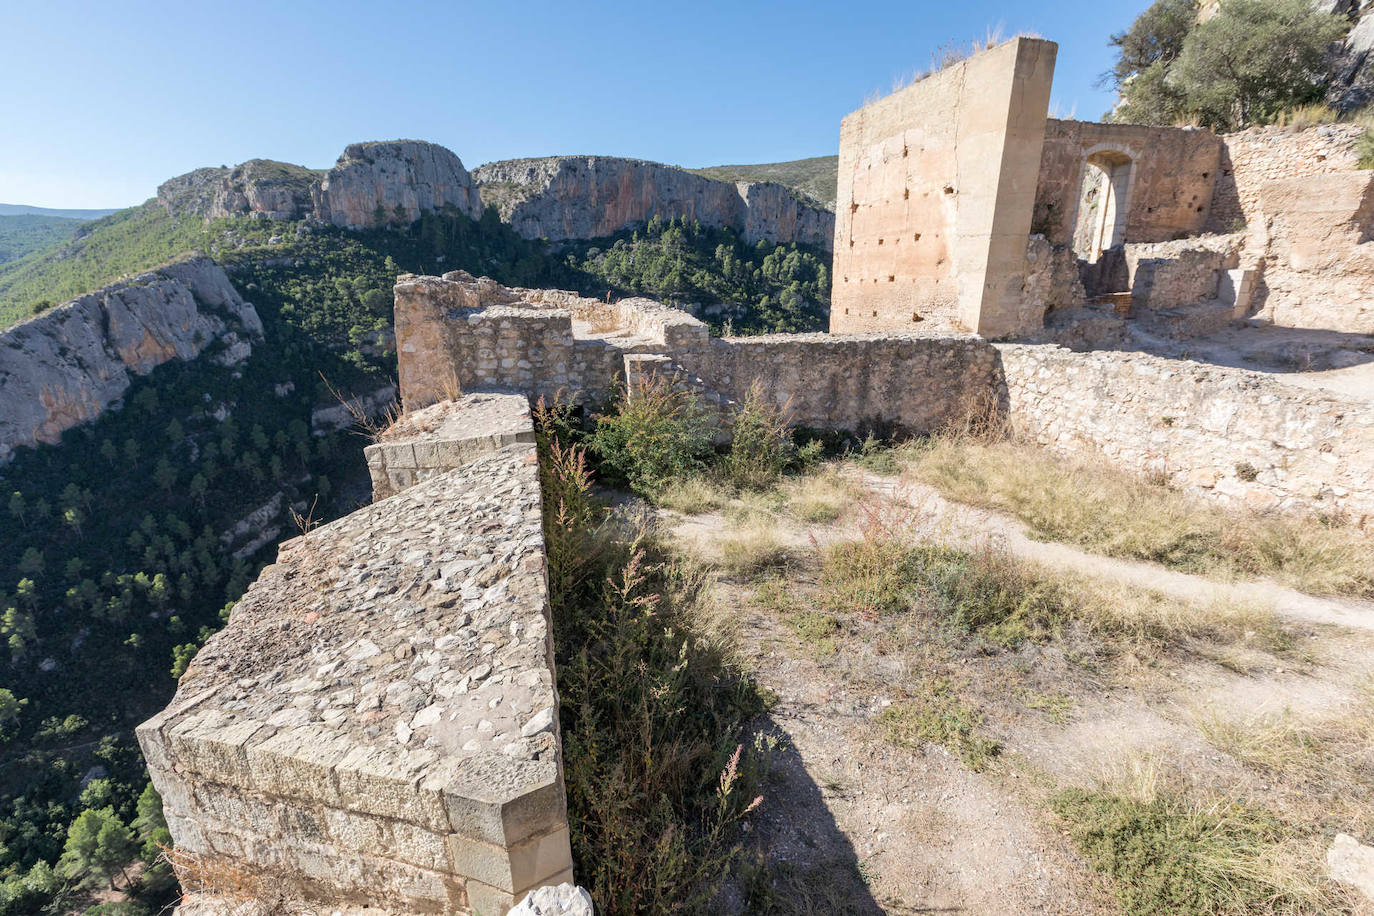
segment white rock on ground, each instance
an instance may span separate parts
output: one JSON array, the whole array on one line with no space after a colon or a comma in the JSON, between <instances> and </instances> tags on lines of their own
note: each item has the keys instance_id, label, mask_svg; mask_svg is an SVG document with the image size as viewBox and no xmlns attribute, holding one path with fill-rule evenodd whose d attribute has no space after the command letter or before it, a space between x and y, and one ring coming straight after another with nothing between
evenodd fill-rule
<instances>
[{"instance_id":1,"label":"white rock on ground","mask_svg":"<svg viewBox=\"0 0 1374 916\"><path fill-rule=\"evenodd\" d=\"M508 912L507 916L595 916L595 910L590 896L586 890L571 883L564 883L559 885L542 887L533 891L519 904Z\"/></svg>"},{"instance_id":2,"label":"white rock on ground","mask_svg":"<svg viewBox=\"0 0 1374 916\"><path fill-rule=\"evenodd\" d=\"M1327 854L1327 862L1330 875L1333 879L1353 886L1371 900L1374 900L1374 848L1360 843L1352 836L1342 833L1337 835Z\"/></svg>"}]
</instances>

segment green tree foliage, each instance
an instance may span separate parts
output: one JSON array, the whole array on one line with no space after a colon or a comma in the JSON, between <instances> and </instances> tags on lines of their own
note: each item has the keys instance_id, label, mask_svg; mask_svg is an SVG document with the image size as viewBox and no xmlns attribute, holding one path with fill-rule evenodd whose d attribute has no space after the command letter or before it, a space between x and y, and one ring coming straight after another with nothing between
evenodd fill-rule
<instances>
[{"instance_id":1,"label":"green tree foliage","mask_svg":"<svg viewBox=\"0 0 1374 916\"><path fill-rule=\"evenodd\" d=\"M678 390L657 376L651 376L646 380L637 382L623 391L613 411L599 417L589 445L600 459L602 469L612 477L625 481L634 490L651 496L672 480L690 475L704 468L712 449L714 425L709 414L692 394Z\"/></svg>"},{"instance_id":2,"label":"green tree foliage","mask_svg":"<svg viewBox=\"0 0 1374 916\"><path fill-rule=\"evenodd\" d=\"M110 880L116 872L124 873L126 886L129 880L123 869L138 851L134 834L123 822L111 807L85 810L72 822L58 867L59 872L78 881L95 880Z\"/></svg>"},{"instance_id":3,"label":"green tree foliage","mask_svg":"<svg viewBox=\"0 0 1374 916\"><path fill-rule=\"evenodd\" d=\"M1308 0L1223 0L1218 13L1205 22L1196 23L1196 5L1189 0L1156 0L1125 32L1111 37L1119 56L1111 74L1122 100L1110 119L1129 123L1170 124L1194 121L1220 131L1273 122L1284 110L1320 99L1329 73L1329 47L1349 25L1342 17L1318 11Z\"/></svg>"}]
</instances>

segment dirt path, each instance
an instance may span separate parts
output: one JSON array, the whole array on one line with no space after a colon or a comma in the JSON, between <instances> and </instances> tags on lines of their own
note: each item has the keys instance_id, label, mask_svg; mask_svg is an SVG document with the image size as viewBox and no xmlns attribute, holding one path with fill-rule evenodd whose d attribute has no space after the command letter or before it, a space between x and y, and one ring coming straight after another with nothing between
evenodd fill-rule
<instances>
[{"instance_id":1,"label":"dirt path","mask_svg":"<svg viewBox=\"0 0 1374 916\"><path fill-rule=\"evenodd\" d=\"M1061 543L1035 540L1027 536L1025 526L1011 516L946 500L935 488L915 481L881 476L856 470L854 477L868 489L886 499L900 501L920 511L927 524L929 535L960 541L996 540L1015 555L1055 569L1117 581L1157 591L1181 600L1201 602L1232 600L1239 601L1258 601L1271 605L1277 614L1291 619L1374 631L1374 602L1345 598L1327 598L1308 595L1267 580L1226 583L1191 574L1166 569L1156 564L1104 556Z\"/></svg>"},{"instance_id":2,"label":"dirt path","mask_svg":"<svg viewBox=\"0 0 1374 916\"><path fill-rule=\"evenodd\" d=\"M853 488L878 497L873 504L911 507L921 535L966 544L993 537L1016 554L1059 569L1144 586L1188 601L1260 596L1292 620L1302 651L1282 657L1239 645L1225 649L1226 659L1193 649L1132 666L1099 667L1054 644L991 653L947 637L918 614L838 619L832 645L822 648L797 629L796 616L817 610L816 547L855 537L856 510L831 523L806 524L781 511L766 521L789 555L779 581L782 600L764 598L770 573L721 574L716 596L739 624L744 661L778 701L760 728L781 742L753 835L768 864L766 893L730 910L785 916L806 913L1098 914L1118 912L1102 878L1090 871L1049 809L1052 793L1065 786L1095 787L1144 761L1155 761L1199 789L1286 805L1325 804L1302 797L1308 790L1253 770L1209 741L1204 726L1208 721L1244 723L1275 715L1306 723L1336 722L1359 707L1374 654L1374 608L1365 602L1318 599L1265 583L1227 584L1027 538L1020 523L1010 517L946 501L928 488L851 469ZM898 746L888 742L883 711L907 701L934 677L952 684L959 700L980 715L979 732L1000 744L1001 754L982 771L939 745ZM719 561L728 539L748 534L730 510L691 516L661 513L670 535L691 552ZM1359 806L1330 807L1334 828L1358 834L1366 825Z\"/></svg>"},{"instance_id":3,"label":"dirt path","mask_svg":"<svg viewBox=\"0 0 1374 916\"><path fill-rule=\"evenodd\" d=\"M898 677L898 660L875 653L872 642L857 641L841 656L822 661L798 652L797 637L771 614L753 608L745 612L742 635L746 657L762 684L777 694L777 703L764 727L782 740L757 826L759 843L784 876L776 896L791 898L782 912L849 913L1099 914L1114 910L1059 834L1047 828L1036 812L1001 783L1019 776L973 773L940 747L922 753L886 744L875 720L891 702L881 683ZM748 595L736 588L728 600L741 609L750 607Z\"/></svg>"}]
</instances>

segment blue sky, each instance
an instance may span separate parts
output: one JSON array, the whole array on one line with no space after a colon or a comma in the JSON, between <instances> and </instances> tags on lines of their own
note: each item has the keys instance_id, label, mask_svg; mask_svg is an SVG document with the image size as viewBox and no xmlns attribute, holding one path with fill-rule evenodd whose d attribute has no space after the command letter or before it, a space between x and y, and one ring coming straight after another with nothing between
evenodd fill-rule
<instances>
[{"instance_id":1,"label":"blue sky","mask_svg":"<svg viewBox=\"0 0 1374 916\"><path fill-rule=\"evenodd\" d=\"M5 0L0 6L0 202L57 207L116 207L143 201L163 179L195 168L263 157L326 168L350 141L410 137L442 143L471 167L496 159L553 154L611 153L689 166L786 160L836 152L840 119L874 92L889 92L895 79L928 66L937 47L950 41L1029 30L1060 43L1051 113L1095 120L1110 106L1110 95L1093 84L1113 59L1106 37L1127 26L1149 0L1074 0L1036 4L974 0L847 3L647 2L278 2Z\"/></svg>"}]
</instances>

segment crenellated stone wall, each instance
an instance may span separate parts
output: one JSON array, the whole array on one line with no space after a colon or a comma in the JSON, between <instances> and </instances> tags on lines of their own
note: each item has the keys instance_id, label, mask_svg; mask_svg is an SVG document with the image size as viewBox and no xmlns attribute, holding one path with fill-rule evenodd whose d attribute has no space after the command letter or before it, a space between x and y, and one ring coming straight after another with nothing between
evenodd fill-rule
<instances>
[{"instance_id":1,"label":"crenellated stone wall","mask_svg":"<svg viewBox=\"0 0 1374 916\"><path fill-rule=\"evenodd\" d=\"M203 875L251 875L255 896L273 912L369 907L380 913L502 914L531 887L571 881L571 859L562 774L538 479L529 413L523 396L450 401L411 418L379 447L389 453L437 453L419 482L385 478L376 503L282 545L278 556L234 608L227 626L201 648L168 708L136 731L177 848L195 862L182 885L229 897L243 888L203 886ZM444 430L486 424L488 438L458 451L445 448Z\"/></svg>"},{"instance_id":2,"label":"crenellated stone wall","mask_svg":"<svg viewBox=\"0 0 1374 916\"><path fill-rule=\"evenodd\" d=\"M933 430L971 406L970 398L990 387L993 369L992 351L981 338L806 334L711 339L705 324L682 311L639 298L609 304L564 293L510 289L457 271L438 277L403 276L394 288L401 396L408 410L443 399L445 385L467 392L513 391L536 397L565 393L596 402L614 394L632 356L656 356L666 358L707 400L724 406L742 398L756 381L789 410L795 424L849 430L881 424L919 433Z\"/></svg>"}]
</instances>

